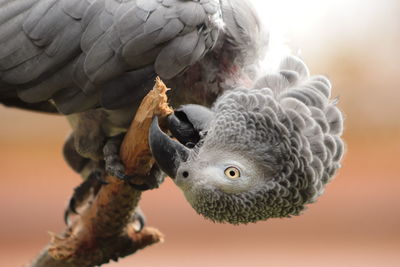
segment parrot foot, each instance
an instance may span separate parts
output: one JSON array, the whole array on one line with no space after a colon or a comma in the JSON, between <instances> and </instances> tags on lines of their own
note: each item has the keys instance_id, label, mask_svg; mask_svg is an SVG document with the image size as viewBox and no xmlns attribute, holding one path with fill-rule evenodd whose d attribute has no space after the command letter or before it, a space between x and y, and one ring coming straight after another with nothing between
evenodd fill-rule
<instances>
[{"instance_id":1,"label":"parrot foot","mask_svg":"<svg viewBox=\"0 0 400 267\"><path fill-rule=\"evenodd\" d=\"M72 196L69 201L68 206L64 213L64 220L67 225L69 224L69 219L72 214L79 214L77 209L87 203L87 200L96 196L102 186L108 182L104 181L105 172L100 169L95 169L91 173L86 180L82 182L79 186L75 188Z\"/></svg>"},{"instance_id":2,"label":"parrot foot","mask_svg":"<svg viewBox=\"0 0 400 267\"><path fill-rule=\"evenodd\" d=\"M120 158L119 153L120 146L123 140L124 134L120 134L122 135L115 136L108 139L103 149L104 158L105 164L105 169L107 173L111 175L127 182L134 188L140 191L144 191L153 189L158 188L161 183L163 182L164 178L160 169L155 165L153 166L148 175L143 176L133 175L129 175L125 174L125 168Z\"/></svg>"},{"instance_id":3,"label":"parrot foot","mask_svg":"<svg viewBox=\"0 0 400 267\"><path fill-rule=\"evenodd\" d=\"M108 138L105 145L103 149L103 152L105 164L105 168L107 173L122 180L128 181L129 180L133 178L132 176L125 174L125 168L120 158L119 153L120 146L122 142L124 135L125 134L123 134Z\"/></svg>"},{"instance_id":4,"label":"parrot foot","mask_svg":"<svg viewBox=\"0 0 400 267\"><path fill-rule=\"evenodd\" d=\"M150 171L148 175L142 176L137 175L133 176L130 180L130 185L137 190L141 191L145 191L154 189L158 188L163 181L164 181L165 175L155 163Z\"/></svg>"},{"instance_id":5,"label":"parrot foot","mask_svg":"<svg viewBox=\"0 0 400 267\"><path fill-rule=\"evenodd\" d=\"M67 226L68 224L69 226L70 216L74 214L79 216L78 208L89 202L97 195L100 189L104 185L109 183L104 181L105 172L99 169L92 172L87 179L74 189L73 195L70 200L67 208L64 213L64 220ZM136 232L140 232L144 227L146 223L146 219L144 213L138 206L129 221L133 226Z\"/></svg>"}]
</instances>

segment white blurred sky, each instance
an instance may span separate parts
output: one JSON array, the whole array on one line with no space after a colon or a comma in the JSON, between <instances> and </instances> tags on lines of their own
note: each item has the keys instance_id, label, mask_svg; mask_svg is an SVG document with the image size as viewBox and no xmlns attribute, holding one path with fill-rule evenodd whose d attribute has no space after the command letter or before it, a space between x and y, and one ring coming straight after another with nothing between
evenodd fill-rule
<instances>
[{"instance_id":1,"label":"white blurred sky","mask_svg":"<svg viewBox=\"0 0 400 267\"><path fill-rule=\"evenodd\" d=\"M270 26L275 52L280 46L275 44L286 43L294 53L298 53L306 62L310 68L312 74L326 74L333 83L333 94L341 97L341 104L347 116L347 128L365 131L366 128L383 129L387 127L400 127L400 81L398 77L400 73L400 0L255 0L251 0L255 5L265 25Z\"/></svg>"},{"instance_id":2,"label":"white blurred sky","mask_svg":"<svg viewBox=\"0 0 400 267\"><path fill-rule=\"evenodd\" d=\"M394 0L317 0L251 0L257 8L265 24L270 26L273 31L279 33L292 47L306 49L302 46L306 44L309 49L320 48L320 44L326 44L330 42L345 42L349 39L361 41L365 41L371 38L371 34L376 35L380 35L383 39L385 34L388 36L400 31L400 0Z\"/></svg>"}]
</instances>

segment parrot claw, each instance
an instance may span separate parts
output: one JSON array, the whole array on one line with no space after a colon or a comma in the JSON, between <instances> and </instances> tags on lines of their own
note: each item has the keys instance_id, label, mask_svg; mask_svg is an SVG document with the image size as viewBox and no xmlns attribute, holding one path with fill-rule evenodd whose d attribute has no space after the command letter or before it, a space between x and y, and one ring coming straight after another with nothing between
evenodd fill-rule
<instances>
[{"instance_id":1,"label":"parrot claw","mask_svg":"<svg viewBox=\"0 0 400 267\"><path fill-rule=\"evenodd\" d=\"M134 178L134 176L125 174L123 171L118 170L114 168L106 168L107 173L112 176L124 181L128 181Z\"/></svg>"},{"instance_id":2,"label":"parrot claw","mask_svg":"<svg viewBox=\"0 0 400 267\"><path fill-rule=\"evenodd\" d=\"M117 136L109 138L106 143L103 149L104 158L105 164L105 169L107 173L111 175L124 181L129 182L132 187L140 191L144 191L154 189L159 187L163 180L164 179L159 177L161 172L156 165L151 169L149 174L145 176L129 175L125 173L125 167L122 162L119 156L119 149L123 139L124 135L122 134Z\"/></svg>"},{"instance_id":3,"label":"parrot claw","mask_svg":"<svg viewBox=\"0 0 400 267\"><path fill-rule=\"evenodd\" d=\"M103 171L95 169L89 176L86 180L82 182L79 186L75 188L72 196L69 201L67 208L64 213L64 220L67 225L69 224L69 219L71 215L75 214L75 215L79 214L77 209L84 204L88 198L92 196L96 196L98 192L103 185L108 184L103 178L105 173Z\"/></svg>"},{"instance_id":4,"label":"parrot claw","mask_svg":"<svg viewBox=\"0 0 400 267\"><path fill-rule=\"evenodd\" d=\"M153 166L148 175L144 176L133 176L133 177L130 181L130 185L135 189L139 191L145 191L155 189L159 187L160 185L164 180L165 176L162 171L161 171L157 165L153 165Z\"/></svg>"},{"instance_id":5,"label":"parrot claw","mask_svg":"<svg viewBox=\"0 0 400 267\"><path fill-rule=\"evenodd\" d=\"M141 230L145 227L146 223L146 218L143 212L140 208L141 207L137 207L130 220L130 224L132 224L135 230L135 232L141 232Z\"/></svg>"}]
</instances>

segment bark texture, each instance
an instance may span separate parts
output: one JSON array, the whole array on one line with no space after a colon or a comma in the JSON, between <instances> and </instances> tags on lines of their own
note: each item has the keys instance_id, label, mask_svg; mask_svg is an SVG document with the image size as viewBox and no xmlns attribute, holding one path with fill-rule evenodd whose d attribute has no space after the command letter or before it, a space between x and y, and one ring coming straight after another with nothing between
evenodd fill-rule
<instances>
[{"instance_id":1,"label":"bark texture","mask_svg":"<svg viewBox=\"0 0 400 267\"><path fill-rule=\"evenodd\" d=\"M102 187L97 196L71 225L61 234L57 235L53 234L50 242L34 261L28 266L33 267L82 267L99 265L130 255L140 249L163 240L162 234L156 228L146 227L137 233L131 221L132 215L140 200L141 192L135 189L127 183L109 175L106 180L110 183ZM148 144L148 132L153 116L163 118L172 112L167 103L166 91L168 90L163 82L157 77L155 86L143 100L129 129L120 148L120 156L125 165L127 174L147 175L154 163Z\"/></svg>"}]
</instances>

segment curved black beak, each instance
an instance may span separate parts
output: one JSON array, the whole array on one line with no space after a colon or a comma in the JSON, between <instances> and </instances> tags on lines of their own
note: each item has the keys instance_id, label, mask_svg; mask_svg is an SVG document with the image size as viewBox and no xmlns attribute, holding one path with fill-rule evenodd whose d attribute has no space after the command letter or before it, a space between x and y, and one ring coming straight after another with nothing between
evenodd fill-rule
<instances>
[{"instance_id":1,"label":"curved black beak","mask_svg":"<svg viewBox=\"0 0 400 267\"><path fill-rule=\"evenodd\" d=\"M176 141L172 139L161 130L158 123L158 117L154 117L149 131L149 143L152 154L157 164L166 174L172 178L176 178L177 171L181 163L186 161L189 155L190 150L183 145Z\"/></svg>"}]
</instances>

